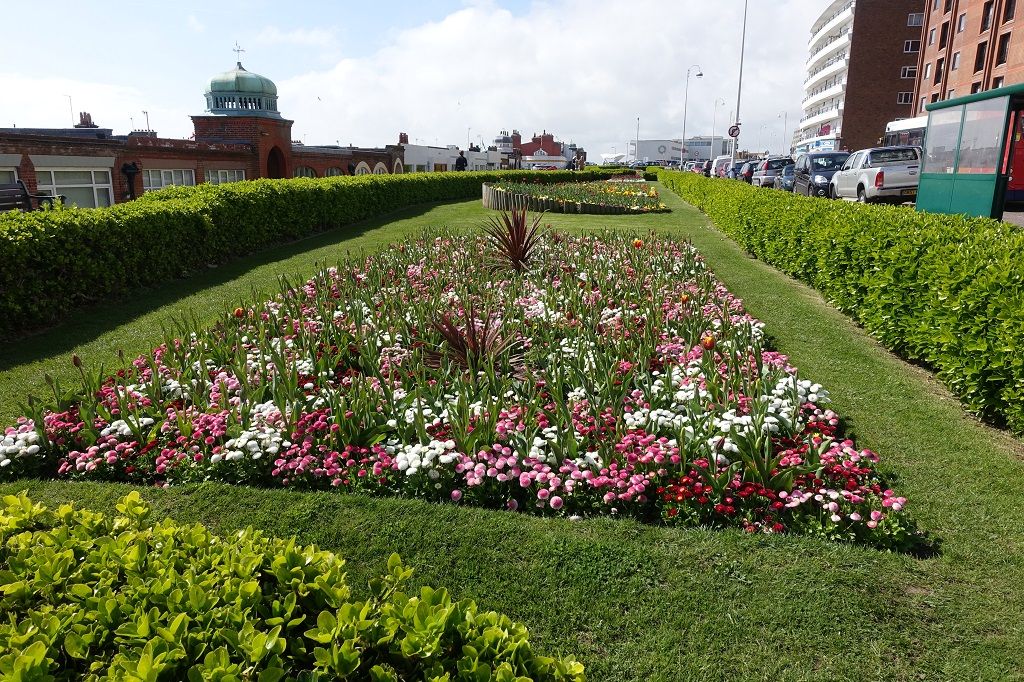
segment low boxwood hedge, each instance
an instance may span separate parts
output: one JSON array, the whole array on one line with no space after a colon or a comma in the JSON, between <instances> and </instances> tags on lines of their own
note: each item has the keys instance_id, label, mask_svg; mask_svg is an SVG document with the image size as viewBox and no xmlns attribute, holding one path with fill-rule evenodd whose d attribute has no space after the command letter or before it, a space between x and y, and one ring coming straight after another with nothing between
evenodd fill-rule
<instances>
[{"instance_id":1,"label":"low boxwood hedge","mask_svg":"<svg viewBox=\"0 0 1024 682\"><path fill-rule=\"evenodd\" d=\"M259 180L226 184L171 188L144 195L136 201L99 209L72 209L26 213L0 213L0 336L52 323L79 306L186 275L208 264L217 264L277 244L423 202L479 198L482 183L508 178L547 183L606 179L614 173L601 171L502 171L352 176L319 179Z\"/></svg>"},{"instance_id":2,"label":"low boxwood hedge","mask_svg":"<svg viewBox=\"0 0 1024 682\"><path fill-rule=\"evenodd\" d=\"M279 680L451 680L513 682L532 680L584 681L583 665L570 658L555 659L532 652L525 627L496 612L480 612L472 600L453 601L445 590L423 587L416 596L402 592L412 572L393 554L382 576L370 581L367 600L355 600L347 586L343 560L314 546L303 547L248 529L229 539L218 538L201 525L183 526L168 520L155 525L145 521L150 509L134 491L118 503L115 519L65 504L54 511L33 503L24 495L3 497L0 524L0 674L6 680L245 680L272 682Z\"/></svg>"},{"instance_id":3,"label":"low boxwood hedge","mask_svg":"<svg viewBox=\"0 0 1024 682\"><path fill-rule=\"evenodd\" d=\"M894 352L934 368L941 379L976 415L1024 434L1024 229L989 219L920 212L908 207L861 205L805 197L687 173L663 171L658 175L665 185L704 212L724 231L752 255L813 286Z\"/></svg>"}]
</instances>

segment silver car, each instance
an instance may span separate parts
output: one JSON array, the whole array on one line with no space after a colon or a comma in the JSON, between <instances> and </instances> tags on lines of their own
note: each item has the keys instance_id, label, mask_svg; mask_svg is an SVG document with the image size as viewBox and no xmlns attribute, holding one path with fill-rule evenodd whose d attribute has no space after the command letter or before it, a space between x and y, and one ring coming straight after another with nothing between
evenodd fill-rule
<instances>
[{"instance_id":1,"label":"silver car","mask_svg":"<svg viewBox=\"0 0 1024 682\"><path fill-rule=\"evenodd\" d=\"M760 162L755 168L751 180L751 185L762 187L775 187L775 177L780 175L786 166L794 163L793 159L787 156L783 157L770 157Z\"/></svg>"}]
</instances>

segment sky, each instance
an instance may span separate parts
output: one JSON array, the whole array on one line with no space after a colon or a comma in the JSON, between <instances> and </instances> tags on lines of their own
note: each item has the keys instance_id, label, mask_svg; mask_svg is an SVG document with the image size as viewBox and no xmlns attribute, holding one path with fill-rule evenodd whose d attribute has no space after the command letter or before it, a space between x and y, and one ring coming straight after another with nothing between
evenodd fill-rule
<instances>
[{"instance_id":1,"label":"sky","mask_svg":"<svg viewBox=\"0 0 1024 682\"><path fill-rule=\"evenodd\" d=\"M49 0L44 22L33 3L13 2L4 7L5 36L0 43L0 127L63 127L77 121L77 112L88 111L96 124L121 134L148 126L164 137L186 138L192 134L191 114L202 114L209 78L234 67L237 42L244 67L272 79L278 85L280 113L294 121L293 138L311 144L378 146L397 142L399 131L424 144L490 143L500 130L518 129L526 138L545 130L584 147L593 161L602 153L621 152L639 130L641 140L680 137L686 100L686 136L722 134L736 115L743 0L293 0L289 2L257 0L95 0L89 3ZM740 105L741 148L783 150L799 117L810 27L828 0L754 0L750 3Z\"/></svg>"}]
</instances>

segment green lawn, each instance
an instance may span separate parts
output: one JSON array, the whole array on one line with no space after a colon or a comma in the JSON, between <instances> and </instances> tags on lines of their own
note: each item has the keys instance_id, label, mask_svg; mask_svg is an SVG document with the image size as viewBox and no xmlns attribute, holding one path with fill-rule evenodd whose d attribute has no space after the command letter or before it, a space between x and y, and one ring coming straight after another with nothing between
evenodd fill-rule
<instances>
[{"instance_id":1,"label":"green lawn","mask_svg":"<svg viewBox=\"0 0 1024 682\"><path fill-rule=\"evenodd\" d=\"M795 537L756 537L733 532L667 529L609 520L571 522L408 501L211 486L145 491L157 514L202 521L225 533L249 525L334 549L349 559L351 582L360 583L397 550L417 571L419 581L447 587L528 624L541 651L573 653L586 663L592 680L787 679L1024 679L1024 516L1018 491L1024 476L1021 442L972 420L931 376L894 358L809 289L748 258L693 210L671 195L665 197L674 213L639 216L548 216L554 226L665 229L692 239L727 286L742 298L804 375L824 383L859 445L876 450L919 524L943 542L938 557L919 558ZM300 242L110 306L89 311L46 334L0 348L0 418L9 421L26 392L44 393L43 372L70 375L69 353L76 352L88 362L112 361L118 347L133 355L159 343L161 323L192 310L203 320L257 291L274 291L278 274L309 274L318 261L333 261L349 250L374 248L426 226L472 226L486 215L476 201L416 209ZM25 488L43 502L75 499L107 511L126 488L110 484L25 483L3 486L8 491Z\"/></svg>"}]
</instances>

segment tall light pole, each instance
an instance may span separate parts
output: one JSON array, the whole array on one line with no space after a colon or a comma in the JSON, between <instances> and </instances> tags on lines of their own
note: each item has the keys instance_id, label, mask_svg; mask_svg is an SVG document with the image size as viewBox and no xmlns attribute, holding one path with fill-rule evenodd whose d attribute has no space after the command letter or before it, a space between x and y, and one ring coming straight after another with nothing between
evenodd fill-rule
<instances>
[{"instance_id":1,"label":"tall light pole","mask_svg":"<svg viewBox=\"0 0 1024 682\"><path fill-rule=\"evenodd\" d=\"M715 129L717 121L717 108L720 103L723 107L726 103L724 99L720 98L716 98L714 102L712 131L711 138L711 145L709 155L709 160L713 160L714 154Z\"/></svg>"},{"instance_id":2,"label":"tall light pole","mask_svg":"<svg viewBox=\"0 0 1024 682\"><path fill-rule=\"evenodd\" d=\"M760 154L760 149L764 147L763 142L764 138L763 137L764 131L768 126L768 124L761 124L759 131L758 142L758 151Z\"/></svg>"},{"instance_id":3,"label":"tall light pole","mask_svg":"<svg viewBox=\"0 0 1024 682\"><path fill-rule=\"evenodd\" d=\"M634 152L634 161L639 161L639 138L640 122L640 118L638 115L637 119L637 123L636 140Z\"/></svg>"},{"instance_id":4,"label":"tall light pole","mask_svg":"<svg viewBox=\"0 0 1024 682\"><path fill-rule=\"evenodd\" d=\"M784 154L789 154L789 145L786 140L786 134L788 130L788 110L780 113L777 117L782 117L784 121L784 125L783 130L781 144L782 142L782 150Z\"/></svg>"},{"instance_id":5,"label":"tall light pole","mask_svg":"<svg viewBox=\"0 0 1024 682\"><path fill-rule=\"evenodd\" d=\"M740 124L740 108L742 89L742 83L743 63L745 47L745 38L748 4L749 0L744 0L744 6L743 21L741 39L741 50L739 71L736 116L735 124L738 128ZM738 148L738 134L734 140L733 151L733 161L735 161L736 151Z\"/></svg>"},{"instance_id":6,"label":"tall light pole","mask_svg":"<svg viewBox=\"0 0 1024 682\"><path fill-rule=\"evenodd\" d=\"M686 74L686 84L684 94L684 111L682 133L680 157L680 167L684 162L684 157L686 142L686 127L687 115L688 93L688 85L692 69L697 69L696 78L702 78L703 74L700 66L695 64L689 67Z\"/></svg>"}]
</instances>

